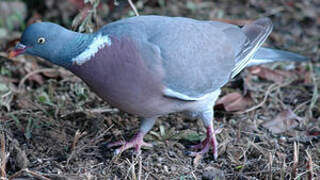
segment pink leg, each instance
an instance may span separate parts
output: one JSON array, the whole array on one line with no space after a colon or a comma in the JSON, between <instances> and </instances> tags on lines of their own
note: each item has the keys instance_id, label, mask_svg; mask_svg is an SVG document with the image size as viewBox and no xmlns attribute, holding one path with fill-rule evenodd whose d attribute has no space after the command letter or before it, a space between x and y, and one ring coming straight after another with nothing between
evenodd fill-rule
<instances>
[{"instance_id":1,"label":"pink leg","mask_svg":"<svg viewBox=\"0 0 320 180\"><path fill-rule=\"evenodd\" d=\"M200 151L198 152L191 152L190 155L193 156L201 156L208 152L209 151L209 147L212 146L213 150L213 153L214 159L217 159L218 153L218 145L215 134L220 132L220 130L216 131L214 131L212 126L208 126L210 127L207 127L207 135L206 139L199 144L191 147L195 149L200 149Z\"/></svg>"},{"instance_id":2,"label":"pink leg","mask_svg":"<svg viewBox=\"0 0 320 180\"><path fill-rule=\"evenodd\" d=\"M196 157L195 160L196 160L200 159L203 155L209 151L210 145L212 148L214 159L217 159L218 155L218 143L216 139L216 134L220 133L221 131L221 129L215 130L213 128L213 120L214 114L213 109L210 105L208 108L208 109L199 112L198 116L202 121L207 130L206 137L200 144L193 146L194 149L200 149L200 151L198 152L190 152L189 154ZM221 91L217 91L216 96L213 100L214 102L218 96L220 92Z\"/></svg>"},{"instance_id":3,"label":"pink leg","mask_svg":"<svg viewBox=\"0 0 320 180\"><path fill-rule=\"evenodd\" d=\"M115 154L117 154L121 153L126 150L131 148L135 148L135 151L139 154L142 146L152 147L152 144L147 143L143 141L144 136L153 126L155 122L156 118L157 117L152 117L154 118L146 118L142 119L142 122L140 126L139 132L129 141L128 142L124 141L119 141L112 143L108 144L108 148L116 146L121 146L121 147L115 150Z\"/></svg>"},{"instance_id":4,"label":"pink leg","mask_svg":"<svg viewBox=\"0 0 320 180\"><path fill-rule=\"evenodd\" d=\"M198 150L201 149L206 146L207 142L208 144L209 139L207 136L202 142L196 145L192 145L191 148L192 149Z\"/></svg>"},{"instance_id":5,"label":"pink leg","mask_svg":"<svg viewBox=\"0 0 320 180\"><path fill-rule=\"evenodd\" d=\"M138 132L131 140L127 142L125 141L119 141L112 143L108 144L108 148L110 148L116 146L120 146L121 144L121 147L115 150L115 154L117 154L121 153L126 150L131 148L135 148L135 151L139 154L142 146L152 147L152 144L147 143L143 141L143 138L145 134L141 132Z\"/></svg>"}]
</instances>

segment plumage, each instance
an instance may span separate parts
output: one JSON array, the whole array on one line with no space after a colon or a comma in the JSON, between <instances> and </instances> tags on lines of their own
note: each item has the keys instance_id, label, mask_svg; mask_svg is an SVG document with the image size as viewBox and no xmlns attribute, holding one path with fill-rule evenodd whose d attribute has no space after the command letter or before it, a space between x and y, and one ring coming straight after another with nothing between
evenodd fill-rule
<instances>
[{"instance_id":1,"label":"plumage","mask_svg":"<svg viewBox=\"0 0 320 180\"><path fill-rule=\"evenodd\" d=\"M304 56L294 53L286 51L268 48L262 47L258 49L258 50L254 55L254 57L252 58L247 66L255 66L257 65L269 63L282 61L286 61L301 62L310 60L310 59Z\"/></svg>"},{"instance_id":2,"label":"plumage","mask_svg":"<svg viewBox=\"0 0 320 180\"><path fill-rule=\"evenodd\" d=\"M287 57L299 59L299 55L264 49L258 50L272 30L272 22L267 18L262 18L241 28L237 26L220 22L208 21L199 21L187 18L176 17L178 18L156 16L139 16L114 22L103 27L98 31L92 34L83 34L70 31L58 25L50 23L36 23L27 28L22 37L21 44L17 46L13 56L24 52L42 57L53 63L66 68L82 79L100 97L112 105L126 112L140 116L142 121L139 131L136 136L128 142L117 142L109 145L113 146L122 145L116 152L120 152L134 146L139 152L141 145L151 146L143 141L143 137L152 127L157 117L166 114L176 112L187 112L193 117L201 118L207 130L207 138L199 145L194 147L202 150L191 154L199 156L207 152L212 145L213 149L213 156L217 158L217 142L215 136L217 130L213 129L213 106L220 93L220 88L250 63L252 59L263 62L270 58L274 61ZM252 58L256 51L259 56Z\"/></svg>"},{"instance_id":3,"label":"plumage","mask_svg":"<svg viewBox=\"0 0 320 180\"><path fill-rule=\"evenodd\" d=\"M49 60L53 63L59 65L63 67L69 67L72 63L72 58L78 56L81 52L85 51L92 42L95 36L94 34L82 34L71 31L60 26L56 24L47 22L43 22L41 23L36 23L29 26L23 33L21 39L21 44L26 46L25 52L31 55L39 56L45 59ZM43 38L46 40L43 44L38 42L39 38Z\"/></svg>"},{"instance_id":4,"label":"plumage","mask_svg":"<svg viewBox=\"0 0 320 180\"><path fill-rule=\"evenodd\" d=\"M208 21L200 21L184 18L174 18L154 16L142 16L127 19L117 22L109 24L100 30L102 33L109 34L119 37L123 36L128 37L132 37L136 39L139 50L145 61L150 67L154 66L155 60L159 58L165 74L163 81L166 87L172 90L194 98L198 98L219 88L228 81L230 72L235 63L234 56L240 51L241 45L246 40L245 36L237 26L223 23ZM240 42L232 43L233 40ZM126 29L122 31L118 29ZM231 59L226 61L223 59Z\"/></svg>"}]
</instances>

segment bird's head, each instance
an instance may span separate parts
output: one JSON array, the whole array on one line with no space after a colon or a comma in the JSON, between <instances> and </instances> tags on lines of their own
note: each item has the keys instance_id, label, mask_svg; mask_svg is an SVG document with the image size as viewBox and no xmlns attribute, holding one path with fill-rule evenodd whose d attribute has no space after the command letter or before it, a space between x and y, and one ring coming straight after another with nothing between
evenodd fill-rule
<instances>
[{"instance_id":1,"label":"bird's head","mask_svg":"<svg viewBox=\"0 0 320 180\"><path fill-rule=\"evenodd\" d=\"M17 44L14 50L10 52L9 57L14 57L24 53L32 55L41 57L53 63L64 67L72 64L71 58L80 53L81 49L81 45L77 44L80 42L85 42L81 40L82 34L78 33L68 30L61 26L53 23L47 22L41 22L30 25L23 33L21 38L21 42Z\"/></svg>"}]
</instances>

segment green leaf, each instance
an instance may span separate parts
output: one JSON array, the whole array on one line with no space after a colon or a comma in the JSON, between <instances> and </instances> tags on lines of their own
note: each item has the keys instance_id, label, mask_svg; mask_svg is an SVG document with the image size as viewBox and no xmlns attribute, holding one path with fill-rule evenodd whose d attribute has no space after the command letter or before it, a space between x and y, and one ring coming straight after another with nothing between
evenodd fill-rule
<instances>
[{"instance_id":1,"label":"green leaf","mask_svg":"<svg viewBox=\"0 0 320 180\"><path fill-rule=\"evenodd\" d=\"M192 142L197 141L201 141L204 137L205 139L205 136L198 133L194 131L190 130L186 130L182 131L175 136L174 138L179 140L180 139L186 140Z\"/></svg>"},{"instance_id":2,"label":"green leaf","mask_svg":"<svg viewBox=\"0 0 320 180\"><path fill-rule=\"evenodd\" d=\"M38 96L38 101L41 103L49 105L54 106L54 105L51 101L47 93L46 92L42 92L40 96Z\"/></svg>"},{"instance_id":3,"label":"green leaf","mask_svg":"<svg viewBox=\"0 0 320 180\"><path fill-rule=\"evenodd\" d=\"M0 83L0 92L5 92L9 90L9 89L6 84Z\"/></svg>"},{"instance_id":4,"label":"green leaf","mask_svg":"<svg viewBox=\"0 0 320 180\"><path fill-rule=\"evenodd\" d=\"M165 128L163 125L160 125L159 129L160 127L160 135L163 137L166 135Z\"/></svg>"}]
</instances>

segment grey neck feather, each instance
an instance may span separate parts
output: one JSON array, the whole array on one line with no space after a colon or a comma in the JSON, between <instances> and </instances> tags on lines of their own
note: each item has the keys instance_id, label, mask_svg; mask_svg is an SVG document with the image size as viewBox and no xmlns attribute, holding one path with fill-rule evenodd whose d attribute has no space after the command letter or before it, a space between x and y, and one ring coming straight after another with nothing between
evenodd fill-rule
<instances>
[{"instance_id":1,"label":"grey neck feather","mask_svg":"<svg viewBox=\"0 0 320 180\"><path fill-rule=\"evenodd\" d=\"M66 68L69 68L72 64L72 58L76 57L77 56L87 48L91 43L95 35L96 34L85 34L71 31L67 30L67 32L63 33L62 37L59 38L61 38L63 42L60 47L57 47L58 49L56 53L51 57L50 58L51 61L56 64L62 66Z\"/></svg>"}]
</instances>

